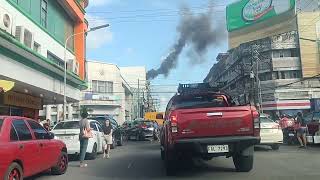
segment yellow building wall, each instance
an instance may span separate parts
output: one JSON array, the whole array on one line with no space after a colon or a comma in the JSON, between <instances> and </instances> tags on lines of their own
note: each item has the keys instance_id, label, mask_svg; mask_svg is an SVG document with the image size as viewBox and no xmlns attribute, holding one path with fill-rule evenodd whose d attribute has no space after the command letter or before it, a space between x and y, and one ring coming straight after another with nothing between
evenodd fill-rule
<instances>
[{"instance_id":1,"label":"yellow building wall","mask_svg":"<svg viewBox=\"0 0 320 180\"><path fill-rule=\"evenodd\" d=\"M316 75L320 73L320 62L318 46L316 42L300 39L300 47L301 59L302 71L303 77L311 77ZM317 39L316 30L316 23L320 20L319 13L320 12L302 12L304 13L299 13L297 17L298 29L299 34L300 38L304 38L308 39L315 40Z\"/></svg>"}]
</instances>

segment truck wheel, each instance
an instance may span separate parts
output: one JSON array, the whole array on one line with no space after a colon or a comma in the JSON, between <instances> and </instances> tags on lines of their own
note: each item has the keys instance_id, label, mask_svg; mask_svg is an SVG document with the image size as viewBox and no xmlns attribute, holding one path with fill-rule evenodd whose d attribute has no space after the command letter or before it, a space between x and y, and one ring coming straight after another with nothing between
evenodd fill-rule
<instances>
[{"instance_id":1,"label":"truck wheel","mask_svg":"<svg viewBox=\"0 0 320 180\"><path fill-rule=\"evenodd\" d=\"M252 170L253 166L253 155L251 156L235 155L234 157L233 155L233 160L235 167L238 172L250 172L248 171Z\"/></svg>"},{"instance_id":2,"label":"truck wheel","mask_svg":"<svg viewBox=\"0 0 320 180\"><path fill-rule=\"evenodd\" d=\"M274 150L279 150L280 146L279 144L274 144L270 146L272 147L271 148Z\"/></svg>"},{"instance_id":3,"label":"truck wheel","mask_svg":"<svg viewBox=\"0 0 320 180\"><path fill-rule=\"evenodd\" d=\"M166 174L167 176L171 176L175 175L176 170L175 166L176 168L176 162L172 154L173 153L168 152L167 150L164 155L165 157L164 156L165 162L165 166Z\"/></svg>"},{"instance_id":4,"label":"truck wheel","mask_svg":"<svg viewBox=\"0 0 320 180\"><path fill-rule=\"evenodd\" d=\"M124 136L120 135L120 138L118 142L117 143L118 146L122 146L123 144L123 137Z\"/></svg>"}]
</instances>

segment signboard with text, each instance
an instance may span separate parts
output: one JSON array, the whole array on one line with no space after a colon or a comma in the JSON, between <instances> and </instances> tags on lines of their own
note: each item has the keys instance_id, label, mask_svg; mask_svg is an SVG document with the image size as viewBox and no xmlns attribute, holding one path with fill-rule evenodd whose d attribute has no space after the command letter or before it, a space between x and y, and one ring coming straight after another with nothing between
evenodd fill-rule
<instances>
[{"instance_id":1,"label":"signboard with text","mask_svg":"<svg viewBox=\"0 0 320 180\"><path fill-rule=\"evenodd\" d=\"M24 94L14 92L10 91L11 92L4 93L3 101L5 105L9 105L13 106L22 107L33 109L42 109L42 102L41 98L36 97Z\"/></svg>"},{"instance_id":2,"label":"signboard with text","mask_svg":"<svg viewBox=\"0 0 320 180\"><path fill-rule=\"evenodd\" d=\"M272 18L289 11L293 10L295 7L295 0L241 0L231 4L227 6L226 12L227 24L227 29L229 32L243 28L262 21Z\"/></svg>"}]
</instances>

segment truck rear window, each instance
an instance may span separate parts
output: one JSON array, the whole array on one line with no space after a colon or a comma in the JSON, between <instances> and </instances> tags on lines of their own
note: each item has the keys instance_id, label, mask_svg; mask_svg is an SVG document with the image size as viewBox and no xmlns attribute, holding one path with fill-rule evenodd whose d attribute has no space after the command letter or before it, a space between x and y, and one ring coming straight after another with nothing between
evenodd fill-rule
<instances>
[{"instance_id":1,"label":"truck rear window","mask_svg":"<svg viewBox=\"0 0 320 180\"><path fill-rule=\"evenodd\" d=\"M200 108L219 107L224 107L228 106L228 105L223 97L224 96L208 95L197 95L193 96L178 96L174 101L173 105L173 109L190 108Z\"/></svg>"},{"instance_id":2,"label":"truck rear window","mask_svg":"<svg viewBox=\"0 0 320 180\"><path fill-rule=\"evenodd\" d=\"M2 128L2 127L4 120L2 119L0 119L0 133Z\"/></svg>"}]
</instances>

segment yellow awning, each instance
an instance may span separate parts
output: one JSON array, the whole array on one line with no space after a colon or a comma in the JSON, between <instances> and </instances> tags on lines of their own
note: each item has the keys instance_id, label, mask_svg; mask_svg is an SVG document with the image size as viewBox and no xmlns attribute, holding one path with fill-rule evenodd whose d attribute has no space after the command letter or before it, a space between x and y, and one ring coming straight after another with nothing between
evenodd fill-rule
<instances>
[{"instance_id":1,"label":"yellow awning","mask_svg":"<svg viewBox=\"0 0 320 180\"><path fill-rule=\"evenodd\" d=\"M0 81L0 93L1 91L5 92L9 91L13 88L15 83L11 81L1 80Z\"/></svg>"}]
</instances>

